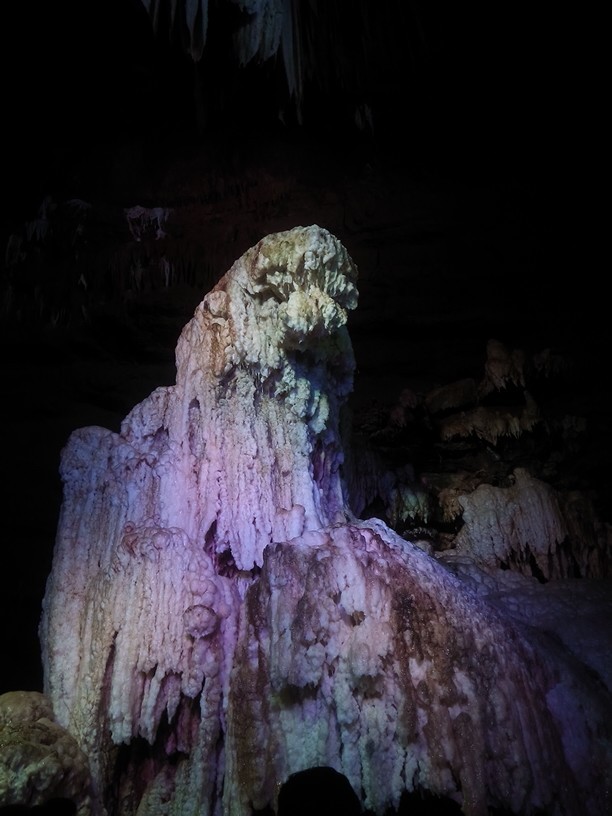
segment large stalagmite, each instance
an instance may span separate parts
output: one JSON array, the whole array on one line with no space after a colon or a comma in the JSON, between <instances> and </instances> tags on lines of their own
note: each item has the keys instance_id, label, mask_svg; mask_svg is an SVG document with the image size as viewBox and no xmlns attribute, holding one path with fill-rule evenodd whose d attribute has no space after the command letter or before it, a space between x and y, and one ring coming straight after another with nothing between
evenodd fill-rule
<instances>
[{"instance_id":1,"label":"large stalagmite","mask_svg":"<svg viewBox=\"0 0 612 816\"><path fill-rule=\"evenodd\" d=\"M68 730L90 761L95 813L123 816L157 814L251 816L252 809L276 808L279 787L293 772L328 765L345 775L363 803L377 815L398 804L402 791L421 790L455 799L467 814L486 814L491 806L517 813L604 814L610 734L603 725L607 695L553 649L532 642L435 559L398 536L379 520L358 520L347 486L356 482L344 456L344 406L352 386L354 363L346 322L357 302L356 269L344 247L324 229L313 226L267 236L240 258L201 303L177 342L175 386L157 389L127 416L118 435L100 427L74 431L61 457L64 499L41 625L45 687L58 722Z\"/></svg>"}]
</instances>

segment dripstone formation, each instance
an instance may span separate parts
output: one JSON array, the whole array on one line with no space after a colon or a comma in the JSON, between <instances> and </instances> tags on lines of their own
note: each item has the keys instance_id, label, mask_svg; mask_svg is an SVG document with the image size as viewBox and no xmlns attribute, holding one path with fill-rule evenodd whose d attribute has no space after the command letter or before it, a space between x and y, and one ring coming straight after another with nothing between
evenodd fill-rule
<instances>
[{"instance_id":1,"label":"dripstone formation","mask_svg":"<svg viewBox=\"0 0 612 816\"><path fill-rule=\"evenodd\" d=\"M493 807L505 812L605 816L611 784L610 691L558 644L516 621L432 552L401 536L379 518L360 518L370 490L386 482L351 451L349 404L355 365L346 319L357 304L357 270L344 246L324 228L309 226L267 236L240 258L204 299L177 341L175 385L157 389L127 415L118 434L97 426L75 430L64 449L61 464L64 494L52 569L45 594L41 630L46 693L56 719L88 761L92 784L82 811L111 816L251 816L254 810L277 809L280 787L297 772L325 765L344 775L366 809L380 815L399 805L403 792L421 791L455 801L468 816L486 816ZM487 551L472 519L459 548L463 566L471 555L494 582L506 545ZM517 484L528 493L529 477L520 472Z\"/></svg>"}]
</instances>

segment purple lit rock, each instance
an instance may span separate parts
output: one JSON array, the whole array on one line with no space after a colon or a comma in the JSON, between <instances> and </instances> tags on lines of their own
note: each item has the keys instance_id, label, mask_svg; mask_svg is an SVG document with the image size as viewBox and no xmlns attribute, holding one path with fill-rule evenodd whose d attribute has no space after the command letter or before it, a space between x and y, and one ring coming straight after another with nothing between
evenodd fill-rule
<instances>
[{"instance_id":1,"label":"purple lit rock","mask_svg":"<svg viewBox=\"0 0 612 816\"><path fill-rule=\"evenodd\" d=\"M345 404L353 385L354 357L345 322L357 303L357 271L344 246L324 229L313 226L267 236L238 260L202 302L177 341L175 386L158 389L126 416L119 435L95 426L74 431L62 455L63 503L41 625L45 687L57 719L88 757L93 778L93 812L115 816L175 815L251 816L252 810L277 805L279 788L293 773L326 765L345 775L364 805L379 815L398 804L403 791L422 790L454 800L470 816L485 816L491 806L525 814L539 808L553 814L604 816L610 781L609 693L557 649L538 638L536 642L432 556L398 536L381 521L357 519L366 501L359 493L358 463L346 450Z\"/></svg>"}]
</instances>

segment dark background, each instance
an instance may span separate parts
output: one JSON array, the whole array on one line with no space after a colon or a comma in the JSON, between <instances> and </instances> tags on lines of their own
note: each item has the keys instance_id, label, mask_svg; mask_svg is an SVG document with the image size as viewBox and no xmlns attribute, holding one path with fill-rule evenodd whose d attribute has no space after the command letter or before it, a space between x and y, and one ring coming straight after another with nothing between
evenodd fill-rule
<instances>
[{"instance_id":1,"label":"dark background","mask_svg":"<svg viewBox=\"0 0 612 816\"><path fill-rule=\"evenodd\" d=\"M578 487L597 486L601 513L610 521L607 465L610 442L607 390L609 315L605 259L596 250L602 231L597 213L606 171L602 158L601 22L589 8L530 3L324 2L300 4L305 68L300 105L289 95L280 58L240 67L232 50L232 35L245 20L227 1L211 2L207 45L197 67L183 51L180 31L155 33L139 0L39 2L3 4L0 12L3 62L2 247L35 218L46 195L59 202L77 198L94 204L97 215L77 267L57 219L54 243L37 248L38 267L4 267L2 288L3 424L5 442L0 690L42 688L36 629L61 501L58 471L60 450L72 429L94 423L117 429L123 416L156 386L173 382L173 352L178 333L212 283L255 241L276 229L317 222L339 236L360 266L360 307L351 329L358 362L358 398L392 400L406 383L433 385L481 372L488 337L533 351L548 347L577 361L576 374L561 398L589 420L588 451L578 457L574 477ZM206 269L167 291L139 293L96 286L94 261L132 245L120 212L133 205L174 207L173 246L188 246L206 256ZM60 314L59 304L83 296L78 281L84 267L88 270L87 310ZM354 114L368 104L373 128L359 129ZM233 193L248 181L249 207ZM290 177L285 198L275 192Z\"/></svg>"},{"instance_id":2,"label":"dark background","mask_svg":"<svg viewBox=\"0 0 612 816\"><path fill-rule=\"evenodd\" d=\"M365 101L371 105L378 150L396 149L404 166L418 163L418 154L433 168L471 176L496 172L537 183L551 183L559 192L589 181L596 164L603 120L602 56L599 30L602 22L591 9L554 8L546 3L462 3L332 0L297 4L302 10L304 65L301 136L317 141L356 139L353 117L354 104ZM232 139L243 145L262 132L295 135L296 110L289 98L280 57L241 68L233 51L232 35L245 21L229 0L210 0L208 41L197 69L182 47L181 30L161 29L155 37L141 0L111 0L96 5L69 0L53 3L5 4L2 11L5 161L12 198L47 193L50 185L77 185L66 170L79 164L88 184L104 184L104 159L107 151L129 140L143 142L158 160L163 146L177 136L192 137L194 125L204 126L208 138ZM202 116L198 120L193 99L197 80ZM281 108L288 128L277 127Z\"/></svg>"}]
</instances>

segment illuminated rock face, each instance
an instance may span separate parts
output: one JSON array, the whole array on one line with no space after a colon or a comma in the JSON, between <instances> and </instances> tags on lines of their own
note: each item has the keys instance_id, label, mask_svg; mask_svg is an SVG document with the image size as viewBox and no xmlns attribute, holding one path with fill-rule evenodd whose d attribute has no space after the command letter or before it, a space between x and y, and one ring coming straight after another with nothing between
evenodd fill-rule
<instances>
[{"instance_id":1,"label":"illuminated rock face","mask_svg":"<svg viewBox=\"0 0 612 816\"><path fill-rule=\"evenodd\" d=\"M304 535L299 539L269 547L260 580L247 590L230 684L226 750L230 777L237 780L229 789L229 813L249 813L249 802L260 808L274 797L276 783L305 768L328 764L343 773L362 796L364 806L379 814L398 804L403 790L424 790L458 802L466 814L488 814L491 805L513 813L530 813L538 807L547 813L602 813L609 748L598 730L606 716L607 699L540 642L536 650L516 629L419 548L392 533L382 522L372 519Z\"/></svg>"},{"instance_id":2,"label":"illuminated rock face","mask_svg":"<svg viewBox=\"0 0 612 816\"><path fill-rule=\"evenodd\" d=\"M77 737L90 759L100 796L116 760L114 747L140 737L168 756L190 756L180 767L176 812L183 813L182 794L192 801L213 802L224 769L218 749L223 732L223 712L242 594L262 562L264 550L273 541L287 541L309 530L347 521L347 504L341 477L340 408L352 387L354 360L346 326L347 310L357 306L356 270L343 246L327 232L313 226L270 236L248 251L206 297L180 337L176 351L177 385L157 390L127 416L118 435L101 428L85 428L73 433L61 457L64 497L52 573L48 582L41 630L46 688L62 723ZM143 790L116 792L135 808Z\"/></svg>"},{"instance_id":3,"label":"illuminated rock face","mask_svg":"<svg viewBox=\"0 0 612 816\"><path fill-rule=\"evenodd\" d=\"M268 236L239 259L202 302L177 342L177 384L156 390L127 416L118 434L96 427L74 432L62 455L64 499L41 625L45 687L58 721L76 740L92 766L94 813L250 816L253 808L276 807L279 786L294 772L327 765L344 774L366 806L378 814L397 804L403 790L425 790L457 800L466 814L486 814L491 806L527 813L538 807L559 814L597 813L607 783L605 698L594 695L588 681L548 649L535 650L524 637L434 558L399 537L378 520L358 521L350 507L343 449L343 404L351 390L354 362L345 320L357 301L356 270L344 247L324 229L314 226Z\"/></svg>"}]
</instances>

